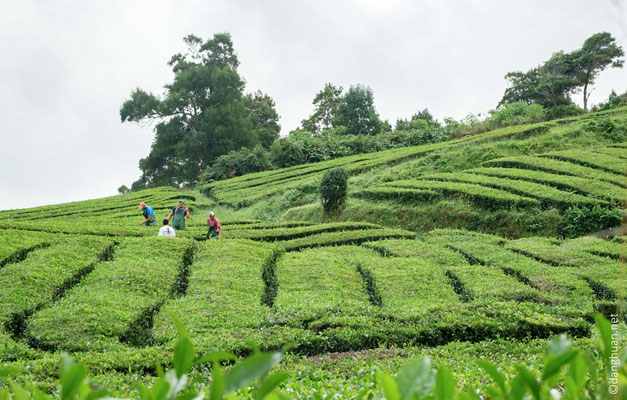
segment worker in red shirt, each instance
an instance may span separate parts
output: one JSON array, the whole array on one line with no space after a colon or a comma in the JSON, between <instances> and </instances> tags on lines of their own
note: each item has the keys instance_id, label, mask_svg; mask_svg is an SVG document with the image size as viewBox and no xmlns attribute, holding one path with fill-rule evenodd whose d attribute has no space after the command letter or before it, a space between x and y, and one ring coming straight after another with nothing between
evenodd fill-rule
<instances>
[{"instance_id":1,"label":"worker in red shirt","mask_svg":"<svg viewBox=\"0 0 627 400\"><path fill-rule=\"evenodd\" d=\"M211 240L217 239L221 239L221 233L222 233L220 221L216 218L215 217L215 213L211 212L209 214L209 218L207 219L208 227L208 231L207 238Z\"/></svg>"}]
</instances>

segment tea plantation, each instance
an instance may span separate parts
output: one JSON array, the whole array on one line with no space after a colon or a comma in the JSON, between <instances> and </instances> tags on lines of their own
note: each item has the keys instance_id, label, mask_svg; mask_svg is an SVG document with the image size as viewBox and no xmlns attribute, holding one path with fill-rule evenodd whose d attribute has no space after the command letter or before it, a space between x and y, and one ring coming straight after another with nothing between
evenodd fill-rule
<instances>
[{"instance_id":1,"label":"tea plantation","mask_svg":"<svg viewBox=\"0 0 627 400\"><path fill-rule=\"evenodd\" d=\"M198 355L223 350L244 357L258 350L286 350L287 356L277 368L289 374L282 387L285 394L301 398L354 397L371 384L377 371L393 372L416 355L429 355L436 365L448 365L461 388L472 391L486 387L491 380L476 362L490 360L507 375L523 363L533 371L542 370L544 349L551 338L565 332L577 349L595 349L594 315L625 315L627 282L624 278L624 235L620 230L627 190L626 137L593 129L595 119L610 118L627 131L626 108L574 118L506 128L431 145L407 147L249 175L201 185L198 192L159 188L94 200L0 212L0 362L14 372L12 380L50 392L57 388L60 361L65 351L87 366L93 384L114 387L118 396L136 395L135 382L153 383L161 368L171 364L178 336L174 315L182 322ZM343 166L349 174L350 199L344 210L335 216L322 215L315 190L325 172ZM193 217L175 239L156 237L159 226L142 228L138 202L153 206L159 223L180 198L186 201ZM213 209L223 224L223 240L206 240L206 217ZM209 379L209 369L198 367L194 374Z\"/></svg>"}]
</instances>

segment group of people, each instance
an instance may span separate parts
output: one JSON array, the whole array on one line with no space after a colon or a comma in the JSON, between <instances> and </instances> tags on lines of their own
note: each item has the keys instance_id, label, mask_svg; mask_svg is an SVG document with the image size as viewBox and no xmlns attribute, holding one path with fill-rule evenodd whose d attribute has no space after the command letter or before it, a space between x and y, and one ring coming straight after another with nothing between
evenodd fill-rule
<instances>
[{"instance_id":1,"label":"group of people","mask_svg":"<svg viewBox=\"0 0 627 400\"><path fill-rule=\"evenodd\" d=\"M160 228L158 236L176 237L176 230L186 230L185 224L185 220L192 218L188 207L186 206L183 200L179 200L178 206L172 208L167 218L162 221L164 225ZM208 228L207 239L221 239L222 231L220 221L216 218L214 213L210 212L207 220ZM145 220L138 224L141 226L145 226L147 227L156 225L156 218L154 210L144 202L141 202L139 207L142 211ZM170 222L172 222L172 226L170 226Z\"/></svg>"}]
</instances>

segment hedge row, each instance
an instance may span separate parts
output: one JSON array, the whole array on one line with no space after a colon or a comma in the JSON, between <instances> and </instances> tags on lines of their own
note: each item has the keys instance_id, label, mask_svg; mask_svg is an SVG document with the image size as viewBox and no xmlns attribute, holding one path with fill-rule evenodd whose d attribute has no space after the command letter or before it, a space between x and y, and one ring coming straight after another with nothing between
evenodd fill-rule
<instances>
[{"instance_id":1,"label":"hedge row","mask_svg":"<svg viewBox=\"0 0 627 400\"><path fill-rule=\"evenodd\" d=\"M618 260L621 253L621 246L618 241L613 241L605 240L591 236L584 236L578 238L566 240L562 242L561 246L563 249L584 251L593 254Z\"/></svg>"},{"instance_id":2,"label":"hedge row","mask_svg":"<svg viewBox=\"0 0 627 400\"><path fill-rule=\"evenodd\" d=\"M3 211L0 215L5 214L12 219L23 218L29 218L47 216L55 216L70 215L75 213L96 212L104 210L113 210L132 206L136 207L141 201L148 201L173 200L179 196L190 198L190 196L181 195L176 189L164 188L149 189L118 196L114 196L90 200L73 202L56 205L36 207L22 210Z\"/></svg>"},{"instance_id":3,"label":"hedge row","mask_svg":"<svg viewBox=\"0 0 627 400\"><path fill-rule=\"evenodd\" d=\"M510 275L506 274L500 269L482 265L470 265L463 256L447 247L449 241L440 235L430 236L428 242L421 240L388 240L364 244L364 246L376 249L381 252L402 257L414 257L421 262L428 262L438 266L443 270L448 271L458 280L452 284L457 287L458 295L466 301L475 300L484 302L510 300L518 301L533 300L539 296L537 290L522 283ZM477 240L476 237L466 237L465 241Z\"/></svg>"},{"instance_id":4,"label":"hedge row","mask_svg":"<svg viewBox=\"0 0 627 400\"><path fill-rule=\"evenodd\" d=\"M431 190L425 190L406 188L401 188L381 187L382 186L361 190L351 193L352 197L362 198L372 200L391 200L409 204L414 204L427 201L431 201L441 196L438 192Z\"/></svg>"},{"instance_id":5,"label":"hedge row","mask_svg":"<svg viewBox=\"0 0 627 400\"><path fill-rule=\"evenodd\" d=\"M469 183L428 180L401 180L383 184L383 187L413 188L417 189L438 191L445 195L465 198L480 206L491 209L505 207L521 207L536 206L540 204L538 200L518 195L502 190Z\"/></svg>"},{"instance_id":6,"label":"hedge row","mask_svg":"<svg viewBox=\"0 0 627 400\"><path fill-rule=\"evenodd\" d=\"M627 293L627 280L621 278L621 270L625 268L620 261L612 258L599 256L588 252L566 246L562 246L544 238L525 238L508 242L505 247L510 249L557 266L552 269L561 268L570 270L573 276L577 276L586 280L598 299L603 300L614 299L622 294ZM625 309L624 303L622 309Z\"/></svg>"},{"instance_id":7,"label":"hedge row","mask_svg":"<svg viewBox=\"0 0 627 400\"><path fill-rule=\"evenodd\" d=\"M579 150L564 150L566 151L553 152L540 155L540 157L553 158L563 160L590 167L607 171L608 172L618 174L625 174L627 170L627 160L618 157L614 157L606 154L597 154L592 152Z\"/></svg>"},{"instance_id":8,"label":"hedge row","mask_svg":"<svg viewBox=\"0 0 627 400\"><path fill-rule=\"evenodd\" d=\"M520 156L516 157L508 157L491 160L482 163L482 166L491 167L515 168L544 171L554 173L577 176L584 178L595 179L612 183L623 187L627 187L627 183L624 176L589 167L584 166L565 161L548 158L528 156Z\"/></svg>"},{"instance_id":9,"label":"hedge row","mask_svg":"<svg viewBox=\"0 0 627 400\"><path fill-rule=\"evenodd\" d=\"M577 274L567 269L555 268L520 254L506 250L499 245L477 241L461 241L450 245L450 247L461 253L473 262L499 268L505 273L510 274L529 286L537 290L536 301L552 304L562 304L592 314L593 310L594 296L586 282L578 278Z\"/></svg>"},{"instance_id":10,"label":"hedge row","mask_svg":"<svg viewBox=\"0 0 627 400\"><path fill-rule=\"evenodd\" d=\"M558 266L568 266L585 268L589 268L593 266L599 268L605 268L616 264L616 260L588 253L588 252L578 250L568 246L561 246L549 238L537 237L525 238L509 241L505 246L506 248L528 254L532 257L540 259L547 263Z\"/></svg>"},{"instance_id":11,"label":"hedge row","mask_svg":"<svg viewBox=\"0 0 627 400\"><path fill-rule=\"evenodd\" d=\"M480 168L469 170L468 172L484 175L529 181L549 185L561 190L572 191L581 194L614 201L622 203L627 196L627 190L619 186L603 181L568 175L556 174L547 172L532 170L513 168Z\"/></svg>"},{"instance_id":12,"label":"hedge row","mask_svg":"<svg viewBox=\"0 0 627 400\"><path fill-rule=\"evenodd\" d=\"M358 230L338 232L330 232L317 234L297 239L280 242L281 246L288 251L295 251L307 248L326 246L333 246L355 244L359 244L370 241L374 241L389 238L413 238L417 235L413 232L398 229L367 229L363 230Z\"/></svg>"},{"instance_id":13,"label":"hedge row","mask_svg":"<svg viewBox=\"0 0 627 400\"><path fill-rule=\"evenodd\" d=\"M337 223L333 223L319 224L307 226L289 227L270 229L241 229L225 231L224 238L234 238L249 239L263 241L283 241L301 238L316 234L325 233L347 231L381 229L379 225L369 223L351 222L341 222Z\"/></svg>"},{"instance_id":14,"label":"hedge row","mask_svg":"<svg viewBox=\"0 0 627 400\"><path fill-rule=\"evenodd\" d=\"M260 302L265 289L262 277L262 266L264 261L272 252L272 246L244 240L206 241L199 245L194 264L190 265L189 285L184 296L167 301L155 317L154 335L158 342L166 343L175 339L177 331L172 322L168 313L176 315L183 323L192 338L200 348L207 349L220 350L219 343L226 344L246 329L260 329L268 320L271 310Z\"/></svg>"},{"instance_id":15,"label":"hedge row","mask_svg":"<svg viewBox=\"0 0 627 400\"><path fill-rule=\"evenodd\" d=\"M547 207L554 206L565 208L578 205L607 205L608 203L604 201L568 192L562 191L551 186L526 181L466 173L451 173L431 174L423 177L424 180L433 180L449 182L460 182L476 184L487 187L505 190L511 193L526 197L534 198L541 202L541 204Z\"/></svg>"},{"instance_id":16,"label":"hedge row","mask_svg":"<svg viewBox=\"0 0 627 400\"><path fill-rule=\"evenodd\" d=\"M105 238L91 237L72 237L61 241L47 248L31 252L22 262L7 265L0 270L0 326L4 326L9 331L19 334L25 318L37 309L57 298L74 285L86 274L92 270L97 262L107 257L111 249L113 242Z\"/></svg>"},{"instance_id":17,"label":"hedge row","mask_svg":"<svg viewBox=\"0 0 627 400\"><path fill-rule=\"evenodd\" d=\"M597 153L605 154L624 159L627 158L627 153L624 148L609 147L607 148L602 148L593 150ZM627 146L627 143L623 145Z\"/></svg>"},{"instance_id":18,"label":"hedge row","mask_svg":"<svg viewBox=\"0 0 627 400\"><path fill-rule=\"evenodd\" d=\"M50 235L44 233L23 231L19 230L8 230L0 229L0 269L8 264L21 261L27 256L30 251L49 245L54 238Z\"/></svg>"},{"instance_id":19,"label":"hedge row","mask_svg":"<svg viewBox=\"0 0 627 400\"><path fill-rule=\"evenodd\" d=\"M42 348L73 350L87 350L98 351L120 347L119 340L130 328L139 329L134 324L150 317L155 308L166 300L171 293L177 280L185 248L189 246L189 242L182 240L166 240L162 238L122 239L112 261L98 264L95 269L61 299L49 307L36 312L28 322L27 334L32 342Z\"/></svg>"}]
</instances>

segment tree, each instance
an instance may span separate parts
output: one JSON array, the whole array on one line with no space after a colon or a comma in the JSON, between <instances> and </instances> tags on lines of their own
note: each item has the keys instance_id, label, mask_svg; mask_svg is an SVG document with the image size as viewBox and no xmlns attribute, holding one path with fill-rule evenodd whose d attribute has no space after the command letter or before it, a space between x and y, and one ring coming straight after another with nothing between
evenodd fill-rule
<instances>
[{"instance_id":1,"label":"tree","mask_svg":"<svg viewBox=\"0 0 627 400\"><path fill-rule=\"evenodd\" d=\"M506 90L499 106L510 103L520 102L524 102L528 104L539 104L547 108L553 108L563 105L571 104L570 93L576 90L579 83L573 74L572 58L564 52L559 52L554 54L550 59L543 64L526 72L509 72L505 77L511 84Z\"/></svg>"},{"instance_id":2,"label":"tree","mask_svg":"<svg viewBox=\"0 0 627 400\"><path fill-rule=\"evenodd\" d=\"M336 116L332 121L333 127L346 126L348 134L359 134L372 135L378 133L382 130L382 124L374 106L374 96L372 90L368 87L360 85L353 85L348 91L341 100L337 110Z\"/></svg>"},{"instance_id":3,"label":"tree","mask_svg":"<svg viewBox=\"0 0 627 400\"><path fill-rule=\"evenodd\" d=\"M273 99L259 90L253 94L246 95L245 99L246 105L251 114L251 119L253 127L262 146L267 149L271 146L274 141L279 138L280 126L278 122L279 116L275 108L275 103Z\"/></svg>"},{"instance_id":4,"label":"tree","mask_svg":"<svg viewBox=\"0 0 627 400\"><path fill-rule=\"evenodd\" d=\"M130 192L131 191L126 185L122 185L117 189L119 194L126 194Z\"/></svg>"},{"instance_id":5,"label":"tree","mask_svg":"<svg viewBox=\"0 0 627 400\"><path fill-rule=\"evenodd\" d=\"M411 121L419 120L423 120L427 122L428 124L432 126L438 127L441 125L434 118L432 114L429 112L428 108L426 108L420 111L419 111L413 115L412 116Z\"/></svg>"},{"instance_id":6,"label":"tree","mask_svg":"<svg viewBox=\"0 0 627 400\"><path fill-rule=\"evenodd\" d=\"M425 129L431 127L440 127L440 123L436 120L434 118L427 108L426 108L413 114L410 120L404 119L397 119L395 126L395 130Z\"/></svg>"},{"instance_id":7,"label":"tree","mask_svg":"<svg viewBox=\"0 0 627 400\"><path fill-rule=\"evenodd\" d=\"M575 107L569 95L576 92L579 88L583 87L583 104L586 111L590 94L589 87L593 84L599 73L608 67L622 68L624 52L609 33L603 32L592 36L585 41L582 48L569 53L561 51L554 54L548 61L526 72L510 72L505 77L510 84L498 106L521 101L530 104L539 104L546 108L553 110L569 106Z\"/></svg>"},{"instance_id":8,"label":"tree","mask_svg":"<svg viewBox=\"0 0 627 400\"><path fill-rule=\"evenodd\" d=\"M155 124L155 138L148 156L140 160L142 176L136 186L180 185L192 183L209 164L218 156L243 147L253 147L259 143L243 94L244 83L237 71L239 63L229 34L224 33L215 35L204 43L201 38L191 35L183 38L189 50L184 54L175 54L168 63L174 74L174 81L166 86L162 98L137 88L122 106L120 112L122 122L137 122L141 124Z\"/></svg>"},{"instance_id":9,"label":"tree","mask_svg":"<svg viewBox=\"0 0 627 400\"><path fill-rule=\"evenodd\" d=\"M315 135L320 133L321 130L327 129L331 128L333 120L337 114L337 110L341 101L343 89L342 87L336 87L331 83L326 83L323 89L316 94L312 103L314 106L314 113L308 118L302 121L301 125L303 129Z\"/></svg>"},{"instance_id":10,"label":"tree","mask_svg":"<svg viewBox=\"0 0 627 400\"><path fill-rule=\"evenodd\" d=\"M583 87L583 106L586 111L590 93L588 90L589 86L593 85L600 72L608 67L617 68L622 68L624 63L623 57L624 53L623 49L617 44L615 39L607 32L602 32L593 35L584 42L582 48L572 53L573 61L576 76Z\"/></svg>"}]
</instances>

